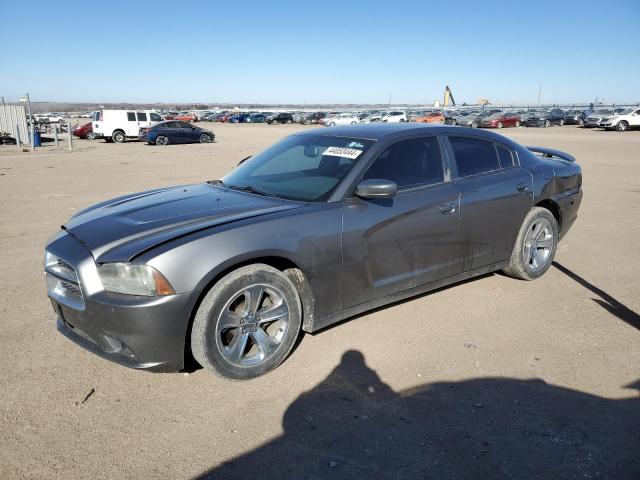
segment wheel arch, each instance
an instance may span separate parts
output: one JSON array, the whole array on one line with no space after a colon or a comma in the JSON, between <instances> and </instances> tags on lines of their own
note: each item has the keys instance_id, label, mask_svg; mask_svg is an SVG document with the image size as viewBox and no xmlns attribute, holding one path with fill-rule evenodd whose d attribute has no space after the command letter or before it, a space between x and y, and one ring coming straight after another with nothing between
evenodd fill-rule
<instances>
[{"instance_id":1,"label":"wheel arch","mask_svg":"<svg viewBox=\"0 0 640 480\"><path fill-rule=\"evenodd\" d=\"M248 265L257 264L266 264L284 273L293 284L298 292L302 308L302 330L308 332L313 330L315 301L311 285L303 271L297 263L283 255L265 255L239 259L226 263L222 268L214 270L204 281L204 287L199 292L190 312L184 342L184 365L187 370L195 361L191 352L191 333L194 319L201 302L214 285L231 272Z\"/></svg>"},{"instance_id":2,"label":"wheel arch","mask_svg":"<svg viewBox=\"0 0 640 480\"><path fill-rule=\"evenodd\" d=\"M549 199L545 199L537 203L535 206L544 208L550 211L556 220L558 227L559 232L561 230L562 219L559 205L554 201Z\"/></svg>"}]
</instances>

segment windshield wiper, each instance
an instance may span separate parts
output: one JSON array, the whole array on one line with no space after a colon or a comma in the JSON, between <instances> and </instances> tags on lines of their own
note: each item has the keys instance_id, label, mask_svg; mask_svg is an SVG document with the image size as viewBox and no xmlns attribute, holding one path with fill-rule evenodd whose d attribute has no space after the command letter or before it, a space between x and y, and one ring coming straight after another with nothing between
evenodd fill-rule
<instances>
[{"instance_id":1,"label":"windshield wiper","mask_svg":"<svg viewBox=\"0 0 640 480\"><path fill-rule=\"evenodd\" d=\"M269 197L281 198L280 196L272 192L267 191L254 187L251 185L241 185L243 186L235 185L230 185L220 182L221 185L227 188L240 191L243 191Z\"/></svg>"}]
</instances>

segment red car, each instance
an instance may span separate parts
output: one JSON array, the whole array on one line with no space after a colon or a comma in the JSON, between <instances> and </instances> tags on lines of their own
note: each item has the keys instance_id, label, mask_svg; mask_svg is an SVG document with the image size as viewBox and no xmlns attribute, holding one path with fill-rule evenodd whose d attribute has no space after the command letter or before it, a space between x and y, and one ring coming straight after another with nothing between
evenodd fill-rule
<instances>
[{"instance_id":1,"label":"red car","mask_svg":"<svg viewBox=\"0 0 640 480\"><path fill-rule=\"evenodd\" d=\"M92 122L81 125L77 125L72 131L73 135L83 139L94 140L95 136L92 129Z\"/></svg>"},{"instance_id":2,"label":"red car","mask_svg":"<svg viewBox=\"0 0 640 480\"><path fill-rule=\"evenodd\" d=\"M492 128L515 127L519 127L521 122L521 118L518 114L512 113L497 112L486 117L481 119L479 126L483 128Z\"/></svg>"},{"instance_id":3,"label":"red car","mask_svg":"<svg viewBox=\"0 0 640 480\"><path fill-rule=\"evenodd\" d=\"M177 116L173 119L186 122L195 122L198 120L196 115L194 114L182 114Z\"/></svg>"}]
</instances>

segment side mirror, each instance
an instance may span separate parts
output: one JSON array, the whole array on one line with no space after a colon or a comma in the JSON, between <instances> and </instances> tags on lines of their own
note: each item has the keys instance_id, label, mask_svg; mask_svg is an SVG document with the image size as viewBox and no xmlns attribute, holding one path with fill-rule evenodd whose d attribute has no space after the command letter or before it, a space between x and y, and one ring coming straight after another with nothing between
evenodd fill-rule
<instances>
[{"instance_id":1,"label":"side mirror","mask_svg":"<svg viewBox=\"0 0 640 480\"><path fill-rule=\"evenodd\" d=\"M397 184L393 181L381 179L368 179L360 182L355 189L355 195L361 198L389 198L394 196L397 191Z\"/></svg>"}]
</instances>

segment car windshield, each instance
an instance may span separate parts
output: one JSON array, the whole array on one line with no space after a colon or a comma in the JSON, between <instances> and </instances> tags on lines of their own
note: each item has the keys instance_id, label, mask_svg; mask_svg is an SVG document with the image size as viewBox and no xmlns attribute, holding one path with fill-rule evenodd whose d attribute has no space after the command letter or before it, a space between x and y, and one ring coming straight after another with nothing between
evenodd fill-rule
<instances>
[{"instance_id":1,"label":"car windshield","mask_svg":"<svg viewBox=\"0 0 640 480\"><path fill-rule=\"evenodd\" d=\"M635 110L631 109L626 109L618 113L620 115L628 115L630 114Z\"/></svg>"},{"instance_id":2,"label":"car windshield","mask_svg":"<svg viewBox=\"0 0 640 480\"><path fill-rule=\"evenodd\" d=\"M488 116L487 119L494 119L498 118L502 116L502 113L498 112L496 113L494 113Z\"/></svg>"},{"instance_id":3,"label":"car windshield","mask_svg":"<svg viewBox=\"0 0 640 480\"><path fill-rule=\"evenodd\" d=\"M362 155L374 142L370 140L346 137L295 135L285 139L243 163L222 179L223 186L230 188L251 191L255 193L301 201L325 201L334 189Z\"/></svg>"}]
</instances>

